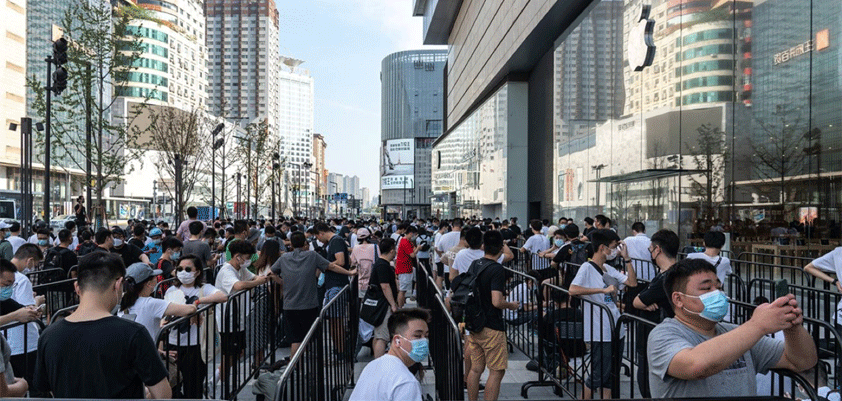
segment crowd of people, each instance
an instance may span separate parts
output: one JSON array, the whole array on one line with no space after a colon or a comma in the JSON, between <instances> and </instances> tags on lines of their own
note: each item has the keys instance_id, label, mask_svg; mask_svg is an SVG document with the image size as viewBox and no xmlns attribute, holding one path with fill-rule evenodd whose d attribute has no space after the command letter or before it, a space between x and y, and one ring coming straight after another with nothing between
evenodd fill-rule
<instances>
[{"instance_id":1,"label":"crowd of people","mask_svg":"<svg viewBox=\"0 0 842 401\"><path fill-rule=\"evenodd\" d=\"M755 376L779 367L801 372L817 365L816 345L802 324L803 312L792 294L762 303L747 322L739 326L726 323L730 301L722 286L733 267L721 251L726 242L723 232L714 229L704 235L705 249L678 260L680 241L675 233L665 228L649 235L640 221L630 226L632 235L622 240L606 215L584 218L582 230L574 220L560 217L557 224L532 219L523 230L516 218L391 221L338 219L328 221L299 218L254 221L224 219L202 222L193 206L174 232L165 222L129 221L127 226L96 229L70 221L56 234L40 221L31 233L22 233L20 223L0 223L0 314L0 335L0 397L49 395L64 398L204 398L208 382L219 381L243 354L250 325L278 326L279 321L257 321L244 310L224 322L222 306L238 291L263 289L268 282L282 294L282 332L293 358L324 307L357 277L361 321L356 353L369 341L374 360L365 367L352 393L351 400L421 400L420 365L429 356L429 311L412 307L417 293L418 269L429 273L462 331L467 399L497 400L508 365L507 329L523 325L544 332L558 320L579 320L585 328L583 340L591 362L582 398L611 397L613 355L611 325L624 313L632 313L657 325L634 344L638 362L636 379L643 396L658 398L748 396L758 393ZM34 293L28 273L60 268L63 277L73 278L79 304L71 314L41 330L34 322L45 318L45 298ZM203 355L203 331L196 325L168 333L167 348L155 343L164 323L179 317L195 316L199 307L216 304L215 325L219 333L222 361L208 378L208 360ZM842 247L806 266L805 271L842 289L838 280L826 273L842 273ZM170 382L166 359L173 358L182 377L178 386ZM525 264L525 280L513 286L512 262ZM264 368L272 370L288 363L288 359ZM596 314L597 304L611 313ZM526 369L537 369L533 360ZM163 279L172 285L158 286Z\"/></svg>"}]
</instances>

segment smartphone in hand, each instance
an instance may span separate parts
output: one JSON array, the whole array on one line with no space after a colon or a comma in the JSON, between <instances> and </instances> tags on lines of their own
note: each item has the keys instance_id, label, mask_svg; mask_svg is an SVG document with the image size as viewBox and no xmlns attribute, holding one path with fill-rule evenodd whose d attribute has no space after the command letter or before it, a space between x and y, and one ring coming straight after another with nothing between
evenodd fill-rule
<instances>
[{"instance_id":1,"label":"smartphone in hand","mask_svg":"<svg viewBox=\"0 0 842 401\"><path fill-rule=\"evenodd\" d=\"M775 299L788 295L790 292L788 286L788 282L785 278L781 280L777 280L774 282L775 286Z\"/></svg>"}]
</instances>

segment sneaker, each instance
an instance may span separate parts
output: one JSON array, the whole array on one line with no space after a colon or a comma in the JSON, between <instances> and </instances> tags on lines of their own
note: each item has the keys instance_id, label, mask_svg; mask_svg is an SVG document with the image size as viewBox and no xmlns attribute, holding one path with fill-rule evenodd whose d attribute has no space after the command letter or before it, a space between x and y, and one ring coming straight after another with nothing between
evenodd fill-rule
<instances>
[{"instance_id":1,"label":"sneaker","mask_svg":"<svg viewBox=\"0 0 842 401\"><path fill-rule=\"evenodd\" d=\"M526 369L530 371L536 372L540 369L539 368L537 361L533 360L530 360L526 365Z\"/></svg>"},{"instance_id":2,"label":"sneaker","mask_svg":"<svg viewBox=\"0 0 842 401\"><path fill-rule=\"evenodd\" d=\"M479 383L479 391L484 391L485 389L485 385L481 383ZM464 387L466 391L467 389L467 383L464 383Z\"/></svg>"}]
</instances>

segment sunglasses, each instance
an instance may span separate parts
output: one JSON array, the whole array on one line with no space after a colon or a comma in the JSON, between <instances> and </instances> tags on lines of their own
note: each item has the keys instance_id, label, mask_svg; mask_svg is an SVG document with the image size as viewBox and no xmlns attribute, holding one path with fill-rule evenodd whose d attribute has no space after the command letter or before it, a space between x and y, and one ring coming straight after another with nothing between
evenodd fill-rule
<instances>
[{"instance_id":1,"label":"sunglasses","mask_svg":"<svg viewBox=\"0 0 842 401\"><path fill-rule=\"evenodd\" d=\"M189 273L193 271L194 268L192 267L180 267L180 266L176 268L176 272L178 272L185 271Z\"/></svg>"}]
</instances>

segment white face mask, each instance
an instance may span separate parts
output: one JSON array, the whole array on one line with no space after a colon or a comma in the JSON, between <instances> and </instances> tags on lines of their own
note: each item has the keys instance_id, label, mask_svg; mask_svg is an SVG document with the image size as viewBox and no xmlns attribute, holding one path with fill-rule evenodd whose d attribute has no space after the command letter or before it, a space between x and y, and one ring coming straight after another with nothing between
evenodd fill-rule
<instances>
[{"instance_id":1,"label":"white face mask","mask_svg":"<svg viewBox=\"0 0 842 401\"><path fill-rule=\"evenodd\" d=\"M251 264L251 259L249 258L241 264L241 268L248 268Z\"/></svg>"},{"instance_id":2,"label":"white face mask","mask_svg":"<svg viewBox=\"0 0 842 401\"><path fill-rule=\"evenodd\" d=\"M113 244L115 247L119 247L123 245L123 240L121 239L113 239Z\"/></svg>"},{"instance_id":3,"label":"white face mask","mask_svg":"<svg viewBox=\"0 0 842 401\"><path fill-rule=\"evenodd\" d=\"M180 271L182 272L177 272L177 277L180 282L184 284L188 285L192 284L195 281L195 277L192 272Z\"/></svg>"},{"instance_id":4,"label":"white face mask","mask_svg":"<svg viewBox=\"0 0 842 401\"><path fill-rule=\"evenodd\" d=\"M607 256L606 257L607 260L614 260L619 254L619 249L617 248L613 248L615 249L609 249L609 252Z\"/></svg>"}]
</instances>

